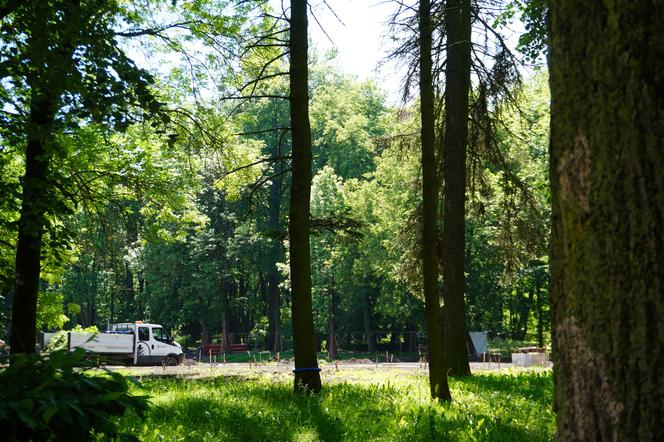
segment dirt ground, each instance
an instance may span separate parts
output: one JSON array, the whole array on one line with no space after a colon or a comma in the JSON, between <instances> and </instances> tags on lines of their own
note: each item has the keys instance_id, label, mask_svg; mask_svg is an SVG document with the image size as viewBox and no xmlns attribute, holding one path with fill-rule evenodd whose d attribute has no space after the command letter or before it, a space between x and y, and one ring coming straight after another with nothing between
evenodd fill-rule
<instances>
[{"instance_id":1,"label":"dirt ground","mask_svg":"<svg viewBox=\"0 0 664 442\"><path fill-rule=\"evenodd\" d=\"M124 366L106 366L105 368L137 377L139 380L144 377L185 378L205 378L221 376L249 378L269 377L275 380L291 378L294 367L292 363L283 361L278 364L274 362L266 363L237 363L215 364L191 362L187 362L178 366L144 366L140 367ZM370 379L372 372L379 372L392 371L396 375L401 374L420 375L425 376L428 372L428 365L416 363L376 363L365 360L359 361L321 364L321 375L324 380L331 381L337 378L346 380L354 375ZM533 367L525 368L515 367L510 363L481 363L470 362L472 373L490 372L501 373L511 373L515 371L526 371L547 369L548 367Z\"/></svg>"}]
</instances>

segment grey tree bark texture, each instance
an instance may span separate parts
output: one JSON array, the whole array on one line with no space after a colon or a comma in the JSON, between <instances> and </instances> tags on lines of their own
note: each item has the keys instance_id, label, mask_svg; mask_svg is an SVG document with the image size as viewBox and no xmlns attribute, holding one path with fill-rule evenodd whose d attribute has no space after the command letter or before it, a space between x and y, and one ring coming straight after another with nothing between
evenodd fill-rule
<instances>
[{"instance_id":1,"label":"grey tree bark texture","mask_svg":"<svg viewBox=\"0 0 664 442\"><path fill-rule=\"evenodd\" d=\"M664 435L664 188L664 1L617 2L560 0L551 2L550 29L551 140L550 149L550 174L552 190L552 235L550 253L552 319L553 323L554 394L558 440L607 440L662 441Z\"/></svg>"},{"instance_id":2,"label":"grey tree bark texture","mask_svg":"<svg viewBox=\"0 0 664 442\"><path fill-rule=\"evenodd\" d=\"M443 151L443 176L444 180L443 199L443 243L442 256L443 278L445 362L451 375L470 376L464 308L465 300L465 201L466 177L466 149L468 141L469 102L471 55L471 27L470 0L451 0L446 3L445 24L447 43L445 105L445 129Z\"/></svg>"},{"instance_id":3,"label":"grey tree bark texture","mask_svg":"<svg viewBox=\"0 0 664 442\"><path fill-rule=\"evenodd\" d=\"M289 70L290 88L290 104L292 147L292 180L290 200L289 223L290 268L292 301L292 318L295 366L295 375L294 388L295 392L316 393L322 389L316 354L312 305L310 258L310 197L312 173L312 154L311 133L308 108L308 35L307 0L291 0L290 34L290 66Z\"/></svg>"},{"instance_id":4,"label":"grey tree bark texture","mask_svg":"<svg viewBox=\"0 0 664 442\"><path fill-rule=\"evenodd\" d=\"M419 79L421 110L421 155L422 177L422 235L421 240L423 285L428 342L429 372L431 397L443 401L451 400L443 358L443 341L438 280L437 239L437 209L438 187L435 157L434 110L434 94L432 74L432 40L431 7L430 0L420 0L419 11L420 81Z\"/></svg>"}]
</instances>

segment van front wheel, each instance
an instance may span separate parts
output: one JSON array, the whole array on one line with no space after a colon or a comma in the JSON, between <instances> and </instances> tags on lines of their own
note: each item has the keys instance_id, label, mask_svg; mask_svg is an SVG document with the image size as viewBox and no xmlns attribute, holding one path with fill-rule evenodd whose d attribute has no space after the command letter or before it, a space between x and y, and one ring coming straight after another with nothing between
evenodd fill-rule
<instances>
[{"instance_id":1,"label":"van front wheel","mask_svg":"<svg viewBox=\"0 0 664 442\"><path fill-rule=\"evenodd\" d=\"M177 366L178 364L178 360L176 357L172 356L168 356L165 360L165 365L170 366Z\"/></svg>"}]
</instances>

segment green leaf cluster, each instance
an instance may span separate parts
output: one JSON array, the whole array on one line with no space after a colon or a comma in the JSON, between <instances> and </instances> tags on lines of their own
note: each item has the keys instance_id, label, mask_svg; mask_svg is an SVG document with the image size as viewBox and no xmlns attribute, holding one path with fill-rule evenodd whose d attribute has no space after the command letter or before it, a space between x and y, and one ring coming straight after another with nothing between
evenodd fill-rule
<instances>
[{"instance_id":1,"label":"green leaf cluster","mask_svg":"<svg viewBox=\"0 0 664 442\"><path fill-rule=\"evenodd\" d=\"M117 418L129 412L142 416L147 408L147 396L135 396L130 392L128 379L117 373L109 373L105 375L92 375L80 370L79 366L90 368L91 364L85 361L86 354L82 349L72 353L57 350L47 356L21 354L12 356L9 365L0 369L0 423L3 440L12 441L36 440L45 441L88 441L100 434L110 439L120 435ZM132 435L123 436L136 440Z\"/></svg>"}]
</instances>

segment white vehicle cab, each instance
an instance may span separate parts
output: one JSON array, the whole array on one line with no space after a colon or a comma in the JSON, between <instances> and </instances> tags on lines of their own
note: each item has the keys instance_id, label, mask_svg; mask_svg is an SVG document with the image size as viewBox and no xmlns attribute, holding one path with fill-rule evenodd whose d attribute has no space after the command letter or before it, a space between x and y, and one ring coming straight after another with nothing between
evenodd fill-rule
<instances>
[{"instance_id":1,"label":"white vehicle cab","mask_svg":"<svg viewBox=\"0 0 664 442\"><path fill-rule=\"evenodd\" d=\"M133 323L126 323L112 324L107 332L99 334L70 332L68 336L68 347L70 351L76 348L82 348L90 352L106 356L115 359L123 359L137 365L155 365L159 364L176 365L183 361L184 356L180 345L171 339L161 325L144 323L140 320Z\"/></svg>"}]
</instances>

